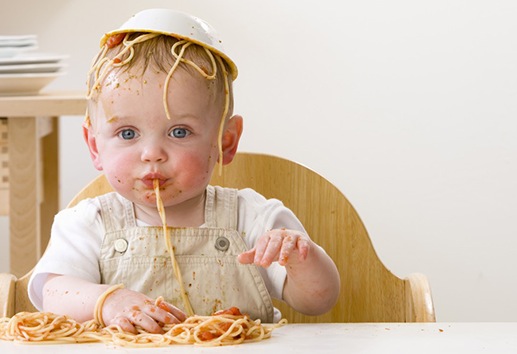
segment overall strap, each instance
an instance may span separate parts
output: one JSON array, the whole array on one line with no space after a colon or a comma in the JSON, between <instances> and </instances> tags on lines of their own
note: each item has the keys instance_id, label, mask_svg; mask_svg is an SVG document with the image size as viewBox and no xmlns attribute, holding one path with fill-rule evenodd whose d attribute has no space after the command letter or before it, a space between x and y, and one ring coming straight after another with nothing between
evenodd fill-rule
<instances>
[{"instance_id":1,"label":"overall strap","mask_svg":"<svg viewBox=\"0 0 517 354\"><path fill-rule=\"evenodd\" d=\"M237 229L238 213L238 189L226 188L218 186L213 186L209 185L206 190L205 219L205 223L207 227L213 227L233 230Z\"/></svg>"},{"instance_id":2,"label":"overall strap","mask_svg":"<svg viewBox=\"0 0 517 354\"><path fill-rule=\"evenodd\" d=\"M117 194L116 191L99 196L98 198L101 208L101 215L105 226L106 232L112 232L118 230L134 227L136 226L136 222L133 205L130 201Z\"/></svg>"}]
</instances>

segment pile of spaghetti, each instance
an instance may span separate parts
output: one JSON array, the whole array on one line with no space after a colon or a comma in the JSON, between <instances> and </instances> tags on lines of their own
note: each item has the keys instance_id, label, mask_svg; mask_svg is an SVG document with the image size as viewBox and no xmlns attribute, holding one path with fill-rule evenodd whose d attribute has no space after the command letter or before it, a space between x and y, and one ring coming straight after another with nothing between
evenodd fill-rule
<instances>
[{"instance_id":1,"label":"pile of spaghetti","mask_svg":"<svg viewBox=\"0 0 517 354\"><path fill-rule=\"evenodd\" d=\"M138 334L127 333L117 326L101 327L95 320L79 323L65 316L42 312L21 312L10 318L0 318L0 339L20 342L28 344L45 343L70 343L101 342L130 347L155 347L176 344L190 344L206 346L212 346L233 345L242 343L259 341L270 337L273 330L283 325L285 321L270 325L261 324L260 320L252 320L246 315L242 315L238 309L234 308L214 314L210 316L191 316L183 323L163 326L165 334L151 334L140 329Z\"/></svg>"}]
</instances>

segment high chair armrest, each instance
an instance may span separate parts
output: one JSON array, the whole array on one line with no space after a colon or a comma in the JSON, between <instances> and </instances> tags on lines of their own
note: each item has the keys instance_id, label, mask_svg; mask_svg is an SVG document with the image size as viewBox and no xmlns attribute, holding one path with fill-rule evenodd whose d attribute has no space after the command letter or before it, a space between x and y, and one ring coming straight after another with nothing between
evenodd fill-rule
<instances>
[{"instance_id":1,"label":"high chair armrest","mask_svg":"<svg viewBox=\"0 0 517 354\"><path fill-rule=\"evenodd\" d=\"M17 278L13 274L5 273L0 273L0 317L13 317L15 310L15 292L16 282Z\"/></svg>"},{"instance_id":2,"label":"high chair armrest","mask_svg":"<svg viewBox=\"0 0 517 354\"><path fill-rule=\"evenodd\" d=\"M425 275L420 273L412 273L405 279L407 304L406 309L406 322L436 322L436 319L429 281Z\"/></svg>"}]
</instances>

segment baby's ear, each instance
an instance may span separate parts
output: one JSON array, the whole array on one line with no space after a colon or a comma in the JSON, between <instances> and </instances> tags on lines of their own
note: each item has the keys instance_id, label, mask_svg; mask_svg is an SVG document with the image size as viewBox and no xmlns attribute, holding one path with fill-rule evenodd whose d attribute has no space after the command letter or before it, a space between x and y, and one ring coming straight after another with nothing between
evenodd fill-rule
<instances>
[{"instance_id":1,"label":"baby's ear","mask_svg":"<svg viewBox=\"0 0 517 354\"><path fill-rule=\"evenodd\" d=\"M233 159L237 152L238 146L243 129L243 118L239 115L235 115L229 119L222 137L223 165L229 164Z\"/></svg>"},{"instance_id":2,"label":"baby's ear","mask_svg":"<svg viewBox=\"0 0 517 354\"><path fill-rule=\"evenodd\" d=\"M96 139L92 126L89 122L85 121L82 126L83 132L83 137L89 149L90 155L93 162L94 166L97 170L101 171L103 170L100 156L97 148Z\"/></svg>"}]
</instances>

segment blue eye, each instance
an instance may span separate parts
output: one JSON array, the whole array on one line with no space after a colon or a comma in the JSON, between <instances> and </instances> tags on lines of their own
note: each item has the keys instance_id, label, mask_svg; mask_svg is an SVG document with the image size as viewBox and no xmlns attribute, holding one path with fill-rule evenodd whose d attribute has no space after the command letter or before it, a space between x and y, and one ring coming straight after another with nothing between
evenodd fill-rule
<instances>
[{"instance_id":1,"label":"blue eye","mask_svg":"<svg viewBox=\"0 0 517 354\"><path fill-rule=\"evenodd\" d=\"M134 139L137 135L137 133L132 129L124 129L118 134L120 138L124 139L125 140L129 140Z\"/></svg>"},{"instance_id":2,"label":"blue eye","mask_svg":"<svg viewBox=\"0 0 517 354\"><path fill-rule=\"evenodd\" d=\"M177 138L184 138L191 134L191 133L188 129L182 128L174 128L170 134L174 137Z\"/></svg>"}]
</instances>

